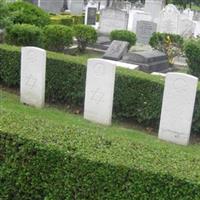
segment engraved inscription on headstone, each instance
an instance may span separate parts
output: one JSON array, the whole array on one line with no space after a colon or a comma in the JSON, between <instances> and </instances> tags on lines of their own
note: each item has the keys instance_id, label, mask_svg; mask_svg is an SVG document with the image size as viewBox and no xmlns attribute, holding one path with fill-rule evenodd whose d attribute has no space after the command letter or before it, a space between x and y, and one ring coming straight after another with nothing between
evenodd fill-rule
<instances>
[{"instance_id":1,"label":"engraved inscription on headstone","mask_svg":"<svg viewBox=\"0 0 200 200\"><path fill-rule=\"evenodd\" d=\"M87 24L90 25L95 25L96 23L96 16L97 8L93 7L88 7L87 12Z\"/></svg>"},{"instance_id":2,"label":"engraved inscription on headstone","mask_svg":"<svg viewBox=\"0 0 200 200\"><path fill-rule=\"evenodd\" d=\"M143 44L149 44L149 41L153 33L156 32L157 28L157 24L153 22L147 21L138 21L137 23L136 34L137 38L137 42Z\"/></svg>"},{"instance_id":3,"label":"engraved inscription on headstone","mask_svg":"<svg viewBox=\"0 0 200 200\"><path fill-rule=\"evenodd\" d=\"M44 105L45 93L45 84L46 64L46 51L42 49L34 47L24 47L22 48L21 61L21 73L20 90L20 94L21 102L24 103L38 107L42 107Z\"/></svg>"},{"instance_id":4,"label":"engraved inscription on headstone","mask_svg":"<svg viewBox=\"0 0 200 200\"><path fill-rule=\"evenodd\" d=\"M115 75L116 65L112 64L109 62L102 59L90 59L88 60L87 69L86 87L85 94L84 116L85 119L98 123L109 125L111 124L112 117L113 99L114 91Z\"/></svg>"},{"instance_id":5,"label":"engraved inscription on headstone","mask_svg":"<svg viewBox=\"0 0 200 200\"><path fill-rule=\"evenodd\" d=\"M196 92L198 81L196 77L184 74L178 73L168 73L166 77L164 93L163 100L161 116L159 132L159 138L164 140L178 144L187 145L189 142L193 113L196 95Z\"/></svg>"}]
</instances>

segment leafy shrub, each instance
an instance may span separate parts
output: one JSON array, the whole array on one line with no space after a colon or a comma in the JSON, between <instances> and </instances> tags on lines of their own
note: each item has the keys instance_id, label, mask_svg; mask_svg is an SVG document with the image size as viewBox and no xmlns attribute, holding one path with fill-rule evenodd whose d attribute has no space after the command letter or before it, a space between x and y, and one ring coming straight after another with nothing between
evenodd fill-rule
<instances>
[{"instance_id":1,"label":"leafy shrub","mask_svg":"<svg viewBox=\"0 0 200 200\"><path fill-rule=\"evenodd\" d=\"M83 24L84 24L84 15L72 15L73 23L74 25Z\"/></svg>"},{"instance_id":2,"label":"leafy shrub","mask_svg":"<svg viewBox=\"0 0 200 200\"><path fill-rule=\"evenodd\" d=\"M29 24L39 26L43 26L47 25L50 21L49 15L44 11L42 9L38 7L33 4L25 2L15 2L9 4L9 15L10 15L13 22L13 23L18 24L16 23L25 24Z\"/></svg>"},{"instance_id":3,"label":"leafy shrub","mask_svg":"<svg viewBox=\"0 0 200 200\"><path fill-rule=\"evenodd\" d=\"M71 28L67 27L68 26L58 25L49 25L44 28L45 40L45 45L46 49L56 51L63 51L65 46L66 47L67 47L71 45L73 41L73 34Z\"/></svg>"},{"instance_id":4,"label":"leafy shrub","mask_svg":"<svg viewBox=\"0 0 200 200\"><path fill-rule=\"evenodd\" d=\"M199 165L199 157L197 151L194 155L183 148L176 148L170 145L157 145L159 143L139 141L124 137L110 137L103 134L97 134L89 128L85 128L71 124L65 125L52 120L47 117L45 119L25 112L14 112L6 108L1 114L0 147L1 166L0 169L0 178L1 186L0 195L2 199L29 200L73 200L71 199L81 200L85 199L92 200L128 200L141 199L166 200L170 199L179 200L200 200Z\"/></svg>"},{"instance_id":5,"label":"leafy shrub","mask_svg":"<svg viewBox=\"0 0 200 200\"><path fill-rule=\"evenodd\" d=\"M68 26L72 26L73 24L73 18L71 16L67 15L55 15L57 16L52 16L51 19L51 23L54 24L59 24Z\"/></svg>"},{"instance_id":6,"label":"leafy shrub","mask_svg":"<svg viewBox=\"0 0 200 200\"><path fill-rule=\"evenodd\" d=\"M6 42L9 44L21 46L35 46L42 47L43 45L43 34L42 30L38 27L34 25L24 24L16 24L6 29Z\"/></svg>"},{"instance_id":7,"label":"leafy shrub","mask_svg":"<svg viewBox=\"0 0 200 200\"><path fill-rule=\"evenodd\" d=\"M158 127L161 110L164 85L164 79L141 72L127 69L118 69L116 74L115 91L114 98L113 117L119 120L132 120L147 126ZM86 68L85 64L87 59L83 60L81 56L70 56L49 52L48 51L46 81L46 101L56 103L62 103L81 108L83 107L85 87ZM0 45L0 79L3 84L7 86L12 86L19 87L20 73L20 51L15 47L4 45ZM192 131L196 133L200 133L200 87L197 93L196 102L193 120Z\"/></svg>"},{"instance_id":8,"label":"leafy shrub","mask_svg":"<svg viewBox=\"0 0 200 200\"><path fill-rule=\"evenodd\" d=\"M2 29L7 28L5 27L11 24L10 15L9 17L8 7L5 0L0 0L0 29Z\"/></svg>"},{"instance_id":9,"label":"leafy shrub","mask_svg":"<svg viewBox=\"0 0 200 200\"><path fill-rule=\"evenodd\" d=\"M163 52L167 54L169 62L169 63L173 64L173 61L174 57L178 56L181 54L182 54L184 42L183 38L179 35L173 34L164 33L160 33L156 32L158 33L153 33L152 37L150 38L150 42L148 43L152 46L151 47L155 49Z\"/></svg>"},{"instance_id":10,"label":"leafy shrub","mask_svg":"<svg viewBox=\"0 0 200 200\"><path fill-rule=\"evenodd\" d=\"M80 52L84 52L88 44L92 44L96 42L97 38L97 34L96 30L92 27L87 25L75 25L74 28L74 34L77 40L78 46L78 48Z\"/></svg>"},{"instance_id":11,"label":"leafy shrub","mask_svg":"<svg viewBox=\"0 0 200 200\"><path fill-rule=\"evenodd\" d=\"M131 46L135 45L136 41L136 34L132 32L125 30L115 30L111 32L110 37L111 41L116 40L125 41L129 42L129 46L131 47Z\"/></svg>"},{"instance_id":12,"label":"leafy shrub","mask_svg":"<svg viewBox=\"0 0 200 200\"><path fill-rule=\"evenodd\" d=\"M185 48L185 53L187 58L187 62L189 69L189 73L200 78L200 39L196 40L191 40L186 43Z\"/></svg>"}]
</instances>

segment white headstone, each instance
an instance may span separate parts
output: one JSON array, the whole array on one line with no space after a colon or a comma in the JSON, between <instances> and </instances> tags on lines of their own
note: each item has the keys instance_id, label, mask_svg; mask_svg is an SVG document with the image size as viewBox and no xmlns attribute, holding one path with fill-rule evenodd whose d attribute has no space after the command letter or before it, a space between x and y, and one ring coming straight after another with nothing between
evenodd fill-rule
<instances>
[{"instance_id":1,"label":"white headstone","mask_svg":"<svg viewBox=\"0 0 200 200\"><path fill-rule=\"evenodd\" d=\"M192 11L192 10L188 8L184 10L182 14L183 15L188 18L188 19L193 20L194 15L194 11Z\"/></svg>"},{"instance_id":2,"label":"white headstone","mask_svg":"<svg viewBox=\"0 0 200 200\"><path fill-rule=\"evenodd\" d=\"M165 1L163 0L146 0L145 3L145 12L150 13L153 18L153 19L158 18L161 11L164 7L165 5Z\"/></svg>"},{"instance_id":3,"label":"white headstone","mask_svg":"<svg viewBox=\"0 0 200 200\"><path fill-rule=\"evenodd\" d=\"M178 34L179 34L184 37L190 37L194 35L195 29L196 24L191 20L185 17L181 16L179 22L178 30Z\"/></svg>"},{"instance_id":4,"label":"white headstone","mask_svg":"<svg viewBox=\"0 0 200 200\"><path fill-rule=\"evenodd\" d=\"M166 77L162 108L160 124L159 133L159 138L164 140L178 144L187 145L189 142L193 113L196 95L196 92L198 81L196 77L185 74L179 73L168 73Z\"/></svg>"},{"instance_id":5,"label":"white headstone","mask_svg":"<svg viewBox=\"0 0 200 200\"><path fill-rule=\"evenodd\" d=\"M109 9L105 9L101 10L100 19L100 24L99 32L105 34L109 34L114 30L125 30L127 29L128 21L128 13L126 11L122 11L117 9L107 8Z\"/></svg>"},{"instance_id":6,"label":"white headstone","mask_svg":"<svg viewBox=\"0 0 200 200\"><path fill-rule=\"evenodd\" d=\"M98 123L109 125L111 124L112 118L113 99L114 91L115 77L116 65L110 62L106 61L102 59L90 59L88 60L87 69L86 88L85 95L84 116L85 119Z\"/></svg>"},{"instance_id":7,"label":"white headstone","mask_svg":"<svg viewBox=\"0 0 200 200\"><path fill-rule=\"evenodd\" d=\"M174 5L170 4L166 6L160 14L158 29L159 32L170 33L174 34L178 34L178 25L180 16L180 12L178 10Z\"/></svg>"},{"instance_id":8,"label":"white headstone","mask_svg":"<svg viewBox=\"0 0 200 200\"><path fill-rule=\"evenodd\" d=\"M20 92L21 102L26 104L31 105L38 107L42 107L44 106L45 98L45 85L46 65L46 51L42 49L34 47L24 47L22 48L21 61L21 75L20 88Z\"/></svg>"},{"instance_id":9,"label":"white headstone","mask_svg":"<svg viewBox=\"0 0 200 200\"><path fill-rule=\"evenodd\" d=\"M55 0L57 1L53 0L38 0L38 6L43 9L47 12L59 13L62 9L63 7L63 0Z\"/></svg>"},{"instance_id":10,"label":"white headstone","mask_svg":"<svg viewBox=\"0 0 200 200\"><path fill-rule=\"evenodd\" d=\"M143 11L139 10L130 10L129 15L128 26L128 30L131 31L135 32L136 34L136 30L137 22L142 20L147 21L152 21L152 18L150 14L151 13L147 13Z\"/></svg>"}]
</instances>

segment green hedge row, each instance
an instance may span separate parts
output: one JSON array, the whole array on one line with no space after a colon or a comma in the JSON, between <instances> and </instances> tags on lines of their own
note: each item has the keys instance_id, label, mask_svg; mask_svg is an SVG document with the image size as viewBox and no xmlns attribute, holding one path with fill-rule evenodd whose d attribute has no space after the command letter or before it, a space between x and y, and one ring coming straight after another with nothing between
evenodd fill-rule
<instances>
[{"instance_id":1,"label":"green hedge row","mask_svg":"<svg viewBox=\"0 0 200 200\"><path fill-rule=\"evenodd\" d=\"M15 112L4 109L1 116L0 144L0 199L13 200L70 200L74 199L81 200L134 200L195 200L200 200L199 165L199 157L197 153L193 155L182 148L176 148L172 145L147 144L122 137L110 137L101 134L97 134L94 130L78 127L74 125L64 125L48 119L38 119L38 116L32 116L27 113L19 112Z\"/></svg>"},{"instance_id":2,"label":"green hedge row","mask_svg":"<svg viewBox=\"0 0 200 200\"><path fill-rule=\"evenodd\" d=\"M121 120L133 120L147 126L158 127L161 109L162 100L164 85L164 79L161 77L154 76L141 72L123 69L117 69L114 100L113 117ZM50 52L48 52L46 86L46 99L48 102L61 103L66 103L72 106L79 107L83 107L86 70L86 60L78 56L74 57ZM19 87L20 59L20 49L15 47L4 45L0 45L0 80L5 86ZM197 94L196 104L192 129L196 133L200 133L200 89L199 87Z\"/></svg>"}]
</instances>

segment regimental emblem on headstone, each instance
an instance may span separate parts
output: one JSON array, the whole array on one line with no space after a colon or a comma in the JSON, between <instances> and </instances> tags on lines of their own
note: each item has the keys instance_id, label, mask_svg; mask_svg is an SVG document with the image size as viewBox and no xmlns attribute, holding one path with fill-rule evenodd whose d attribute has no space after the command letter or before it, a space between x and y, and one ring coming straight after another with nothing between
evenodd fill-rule
<instances>
[{"instance_id":1,"label":"regimental emblem on headstone","mask_svg":"<svg viewBox=\"0 0 200 200\"><path fill-rule=\"evenodd\" d=\"M164 93L163 99L161 116L159 132L159 138L168 141L178 144L187 145L189 142L191 127L195 102L198 79L195 77L186 74L176 73L168 73L166 77Z\"/></svg>"},{"instance_id":2,"label":"regimental emblem on headstone","mask_svg":"<svg viewBox=\"0 0 200 200\"><path fill-rule=\"evenodd\" d=\"M42 107L44 105L45 97L45 85L46 65L46 51L42 49L34 47L24 47L22 48L21 57L21 65L20 96L21 102L26 104L31 105L38 107Z\"/></svg>"},{"instance_id":3,"label":"regimental emblem on headstone","mask_svg":"<svg viewBox=\"0 0 200 200\"><path fill-rule=\"evenodd\" d=\"M93 122L109 125L111 124L112 117L113 99L114 92L115 74L116 66L108 61L106 61L102 59L90 59L88 60L87 69L87 73L86 84L85 95L84 114L84 118Z\"/></svg>"}]
</instances>

